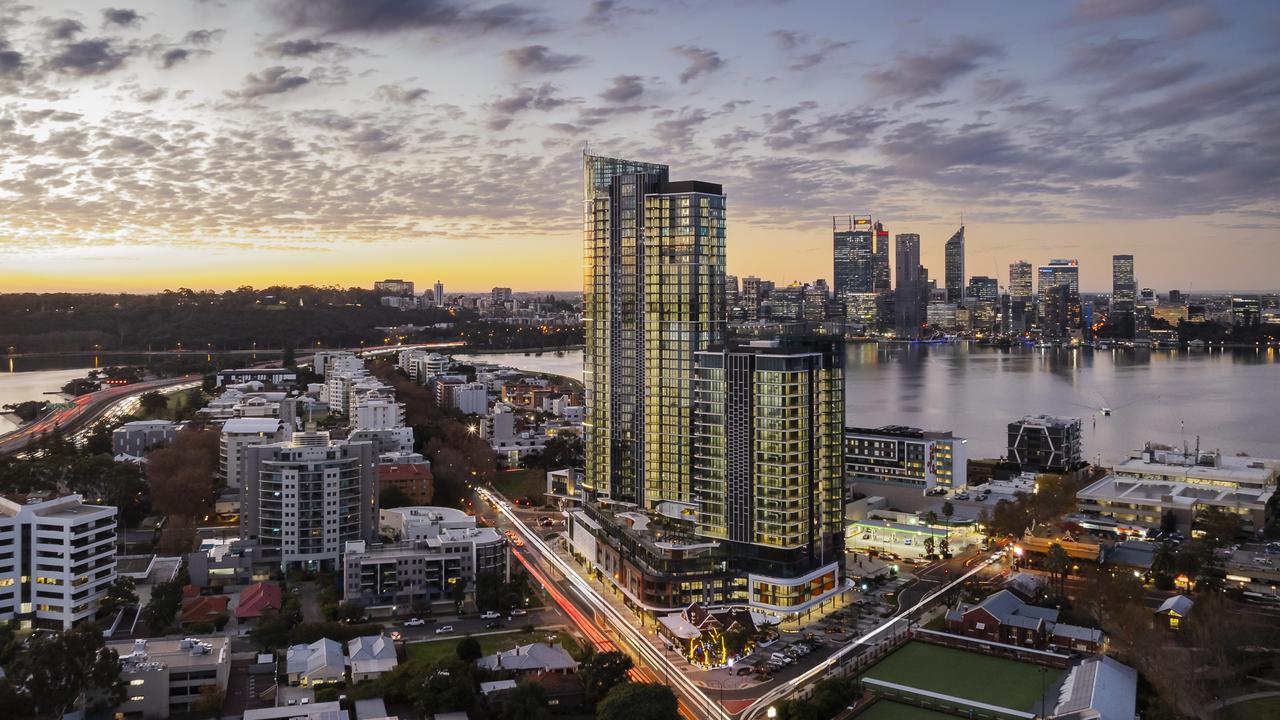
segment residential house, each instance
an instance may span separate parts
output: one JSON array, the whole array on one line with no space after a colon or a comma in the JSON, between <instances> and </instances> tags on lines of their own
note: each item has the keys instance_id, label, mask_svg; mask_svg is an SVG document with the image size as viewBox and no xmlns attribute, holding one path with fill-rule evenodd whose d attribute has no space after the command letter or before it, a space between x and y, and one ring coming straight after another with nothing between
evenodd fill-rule
<instances>
[{"instance_id":1,"label":"residential house","mask_svg":"<svg viewBox=\"0 0 1280 720\"><path fill-rule=\"evenodd\" d=\"M961 604L946 614L946 626L948 631L976 639L1042 650L1052 648L1092 653L1101 650L1104 639L1101 631L1057 622L1058 610L1030 605L1008 590L1000 590L974 605Z\"/></svg>"},{"instance_id":2,"label":"residential house","mask_svg":"<svg viewBox=\"0 0 1280 720\"><path fill-rule=\"evenodd\" d=\"M330 683L340 683L345 681L347 664L341 644L334 640L323 638L308 645L302 644L292 646L287 649L286 666L288 681L290 685L315 686Z\"/></svg>"},{"instance_id":3,"label":"residential house","mask_svg":"<svg viewBox=\"0 0 1280 720\"><path fill-rule=\"evenodd\" d=\"M282 606L282 594L280 586L275 583L262 582L253 584L241 591L235 614L237 620L242 621L257 619L269 611L279 611Z\"/></svg>"},{"instance_id":4,"label":"residential house","mask_svg":"<svg viewBox=\"0 0 1280 720\"><path fill-rule=\"evenodd\" d=\"M352 682L377 679L397 666L397 653L393 642L388 636L359 636L348 642L348 655Z\"/></svg>"},{"instance_id":5,"label":"residential house","mask_svg":"<svg viewBox=\"0 0 1280 720\"><path fill-rule=\"evenodd\" d=\"M1158 623L1172 630L1180 630L1184 620L1191 610L1194 604L1191 599L1183 595L1175 595L1166 599L1155 612Z\"/></svg>"},{"instance_id":6,"label":"residential house","mask_svg":"<svg viewBox=\"0 0 1280 720\"><path fill-rule=\"evenodd\" d=\"M535 673L574 673L578 668L578 663L559 643L545 642L526 645L482 657L475 662L479 667L493 671L510 671L520 676Z\"/></svg>"}]
</instances>

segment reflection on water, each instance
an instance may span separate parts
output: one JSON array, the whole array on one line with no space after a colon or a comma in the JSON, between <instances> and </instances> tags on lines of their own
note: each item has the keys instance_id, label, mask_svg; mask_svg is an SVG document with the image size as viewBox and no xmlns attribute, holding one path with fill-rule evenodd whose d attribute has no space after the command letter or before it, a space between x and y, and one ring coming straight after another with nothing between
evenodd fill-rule
<instances>
[{"instance_id":1,"label":"reflection on water","mask_svg":"<svg viewBox=\"0 0 1280 720\"><path fill-rule=\"evenodd\" d=\"M849 425L878 426L892 423L953 432L969 439L969 457L992 457L1004 454L1007 423L1028 413L1084 417L1086 457L1114 461L1149 440L1194 444L1198 434L1203 448L1280 458L1280 437L1272 414L1280 404L1280 360L1275 349L1213 351L1000 349L958 344L934 345L883 345L860 343L846 345L846 418ZM525 355L521 352L456 356L462 361L489 362L582 379L582 351ZM85 371L79 369L38 380L39 373L0 374L0 403L34 399ZM88 366L92 354L82 358L79 368ZM23 387L14 393L16 378L23 378ZM1103 407L1113 410L1110 417L1100 415ZM127 362L112 356L106 363Z\"/></svg>"}]
</instances>

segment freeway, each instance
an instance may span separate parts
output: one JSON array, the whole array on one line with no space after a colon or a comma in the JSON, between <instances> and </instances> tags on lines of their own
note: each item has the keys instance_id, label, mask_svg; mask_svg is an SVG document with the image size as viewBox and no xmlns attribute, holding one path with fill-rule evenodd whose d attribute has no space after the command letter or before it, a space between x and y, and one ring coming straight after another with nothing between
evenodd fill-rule
<instances>
[{"instance_id":1,"label":"freeway","mask_svg":"<svg viewBox=\"0 0 1280 720\"><path fill-rule=\"evenodd\" d=\"M512 550L525 567L551 568L563 577L575 602L590 611L590 617L581 618L589 625L603 624L611 637L605 638L632 657L640 669L654 681L668 685L676 695L684 716L701 720L730 720L730 715L718 704L711 699L662 653L649 642L632 622L603 598L542 540L538 533L524 523L511 508L511 504L497 492L489 489L476 489L481 498L492 502L500 516L515 528L526 547ZM559 591L551 591L556 585L543 576L540 581L554 597Z\"/></svg>"},{"instance_id":2,"label":"freeway","mask_svg":"<svg viewBox=\"0 0 1280 720\"><path fill-rule=\"evenodd\" d=\"M38 420L15 430L0 437L0 455L6 455L22 451L45 434L57 428L70 434L93 425L99 418L119 409L142 394L155 390L166 390L171 391L199 385L202 378L198 375L188 375L183 377L148 381L122 386L114 386L80 396L64 404Z\"/></svg>"}]
</instances>

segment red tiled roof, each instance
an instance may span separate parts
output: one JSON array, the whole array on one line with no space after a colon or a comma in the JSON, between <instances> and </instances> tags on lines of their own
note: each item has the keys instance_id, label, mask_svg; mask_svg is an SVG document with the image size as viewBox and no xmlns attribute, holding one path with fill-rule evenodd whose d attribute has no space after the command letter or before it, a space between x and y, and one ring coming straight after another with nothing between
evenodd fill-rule
<instances>
[{"instance_id":1,"label":"red tiled roof","mask_svg":"<svg viewBox=\"0 0 1280 720\"><path fill-rule=\"evenodd\" d=\"M198 597L200 594L200 589L192 584L187 584L182 589L182 599L188 599Z\"/></svg>"},{"instance_id":2,"label":"red tiled roof","mask_svg":"<svg viewBox=\"0 0 1280 720\"><path fill-rule=\"evenodd\" d=\"M226 596L199 596L192 598L188 598L183 601L180 619L181 624L212 621L226 613L230 598Z\"/></svg>"},{"instance_id":3,"label":"red tiled roof","mask_svg":"<svg viewBox=\"0 0 1280 720\"><path fill-rule=\"evenodd\" d=\"M257 583L244 589L240 594L240 600L235 612L236 618L253 618L260 617L268 609L280 610L282 599L280 587L274 583Z\"/></svg>"}]
</instances>

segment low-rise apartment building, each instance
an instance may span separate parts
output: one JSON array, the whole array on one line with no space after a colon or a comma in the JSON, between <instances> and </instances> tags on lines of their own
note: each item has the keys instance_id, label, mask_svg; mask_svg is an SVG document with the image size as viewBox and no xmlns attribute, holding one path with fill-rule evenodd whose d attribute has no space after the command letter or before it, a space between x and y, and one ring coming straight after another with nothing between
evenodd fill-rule
<instances>
[{"instance_id":1,"label":"low-rise apartment building","mask_svg":"<svg viewBox=\"0 0 1280 720\"><path fill-rule=\"evenodd\" d=\"M938 432L900 426L885 426L877 428L846 427L844 433L844 458L846 479L852 482L869 481L908 486L926 490L938 487L960 489L967 483L967 440L954 437L950 431Z\"/></svg>"},{"instance_id":2,"label":"low-rise apartment building","mask_svg":"<svg viewBox=\"0 0 1280 720\"><path fill-rule=\"evenodd\" d=\"M116 709L117 716L130 720L163 720L173 714L187 714L200 701L205 687L226 692L230 667L229 639L223 635L180 639L160 639L108 642L107 647L117 652L121 662L121 677L126 687L125 701Z\"/></svg>"},{"instance_id":3,"label":"low-rise apartment building","mask_svg":"<svg viewBox=\"0 0 1280 720\"><path fill-rule=\"evenodd\" d=\"M171 442L176 436L182 426L170 420L141 420L123 424L112 432L112 451L115 456L128 455L134 457L140 457L148 450L158 445Z\"/></svg>"}]
</instances>

